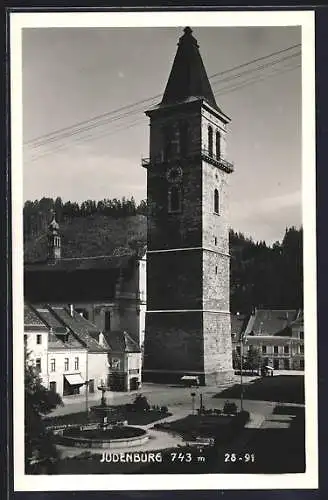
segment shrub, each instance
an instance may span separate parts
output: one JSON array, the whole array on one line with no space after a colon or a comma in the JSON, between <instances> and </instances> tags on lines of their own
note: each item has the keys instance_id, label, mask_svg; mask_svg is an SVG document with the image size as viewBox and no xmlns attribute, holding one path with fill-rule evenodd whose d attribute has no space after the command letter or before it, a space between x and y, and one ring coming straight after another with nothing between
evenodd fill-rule
<instances>
[{"instance_id":1,"label":"shrub","mask_svg":"<svg viewBox=\"0 0 328 500\"><path fill-rule=\"evenodd\" d=\"M168 407L166 406L162 406L160 409L161 412L165 414L169 413L168 412Z\"/></svg>"},{"instance_id":2,"label":"shrub","mask_svg":"<svg viewBox=\"0 0 328 500\"><path fill-rule=\"evenodd\" d=\"M237 407L237 405L233 402L226 401L224 405L223 412L226 414L232 415L236 415L238 410Z\"/></svg>"},{"instance_id":3,"label":"shrub","mask_svg":"<svg viewBox=\"0 0 328 500\"><path fill-rule=\"evenodd\" d=\"M148 411L150 410L150 406L146 397L141 394L138 394L135 399L133 403L134 406L137 411Z\"/></svg>"}]
</instances>

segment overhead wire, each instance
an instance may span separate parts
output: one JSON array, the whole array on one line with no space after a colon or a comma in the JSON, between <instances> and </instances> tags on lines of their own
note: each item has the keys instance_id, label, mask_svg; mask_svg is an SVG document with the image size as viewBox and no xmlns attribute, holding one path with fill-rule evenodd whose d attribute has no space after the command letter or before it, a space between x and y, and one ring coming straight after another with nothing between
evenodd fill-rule
<instances>
[{"instance_id":1,"label":"overhead wire","mask_svg":"<svg viewBox=\"0 0 328 500\"><path fill-rule=\"evenodd\" d=\"M76 135L80 134L86 131L106 125L111 124L111 123L140 112L138 107L135 111L128 111L111 118L109 117L105 120L98 121L94 124L90 123L90 124L86 126L70 132L64 132L55 136L51 138L44 139L30 148L34 149L38 148L50 143L57 142L68 137L72 137ZM293 54L265 64L250 69L222 79L217 82L214 82L213 86L226 81L230 81L250 73L252 73L268 67L273 66L280 63L285 61L296 57L300 55L300 52Z\"/></svg>"},{"instance_id":2,"label":"overhead wire","mask_svg":"<svg viewBox=\"0 0 328 500\"><path fill-rule=\"evenodd\" d=\"M70 126L64 127L27 141L23 144L26 146L30 145L30 146L42 144L44 140L66 133L70 131L74 132L74 129L79 129L79 125L86 125L91 124L96 121L101 123L103 120L107 120L109 117L118 113L153 100L154 100L162 96L159 94L154 96L140 100L134 103L123 106L116 109L93 117L76 123ZM300 44L296 44L286 48L246 62L228 69L215 73L209 77L211 79L227 74L260 61L267 59L276 55L284 53L302 45ZM295 55L289 56L290 57L295 57Z\"/></svg>"},{"instance_id":3,"label":"overhead wire","mask_svg":"<svg viewBox=\"0 0 328 500\"><path fill-rule=\"evenodd\" d=\"M298 65L288 66L275 71L262 77L258 77L249 79L239 84L232 87L228 86L224 87L218 91L214 92L215 96L225 95L250 85L264 80L270 77L278 76L282 74L296 69L301 66L299 63ZM78 143L83 142L95 141L100 139L134 127L142 123L143 119L138 118L132 122L126 125L122 125L112 130L108 130L101 134L95 135L90 134L86 136L81 137L74 140L74 144ZM59 152L66 149L70 144L62 144L54 150L50 150L46 151L42 154L36 156L29 159L29 162L33 162L43 157L55 152Z\"/></svg>"},{"instance_id":4,"label":"overhead wire","mask_svg":"<svg viewBox=\"0 0 328 500\"><path fill-rule=\"evenodd\" d=\"M60 151L67 148L72 142L75 144L81 142L88 142L91 140L97 140L102 138L119 132L122 130L128 129L137 125L143 121L142 119L138 119L130 123L118 127L111 130L107 130L102 134L94 135L90 134L75 138L75 137L67 144L61 144L54 149L47 150L42 153L31 158L27 161L35 161L49 154ZM283 67L262 77L257 77L242 81L232 88L231 85L220 88L214 93L217 96L229 93L249 85L263 80L267 78L293 70L301 66L299 65L285 68ZM219 84L239 78L245 74L254 73L270 66L273 66L284 61L289 60L299 55L298 53L280 59L280 60L265 64L230 77L224 78L214 84L213 88ZM110 123L127 118L131 117L135 114L141 112L138 110L134 110L136 111L124 113L112 119ZM96 127L89 127L82 130L82 133L95 128ZM70 137L81 133L76 131L74 134L70 134ZM61 138L61 140L66 139L66 138Z\"/></svg>"}]
</instances>

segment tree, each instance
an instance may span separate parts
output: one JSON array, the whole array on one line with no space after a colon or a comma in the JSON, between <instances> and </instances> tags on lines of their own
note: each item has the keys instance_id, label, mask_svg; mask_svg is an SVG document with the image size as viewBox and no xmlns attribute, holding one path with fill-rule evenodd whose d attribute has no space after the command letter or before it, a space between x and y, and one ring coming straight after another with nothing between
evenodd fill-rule
<instances>
[{"instance_id":1,"label":"tree","mask_svg":"<svg viewBox=\"0 0 328 500\"><path fill-rule=\"evenodd\" d=\"M258 372L260 368L261 364L261 360L262 360L260 352L258 348L258 347L250 345L248 351L245 363L248 369L252 371L252 372L256 371Z\"/></svg>"},{"instance_id":2,"label":"tree","mask_svg":"<svg viewBox=\"0 0 328 500\"><path fill-rule=\"evenodd\" d=\"M50 473L54 471L54 467L59 458L59 454L54 443L53 433L47 430L42 418L62 403L60 396L56 393L45 388L42 384L39 376L36 372L35 368L31 365L27 353L25 356L25 472L28 474Z\"/></svg>"},{"instance_id":3,"label":"tree","mask_svg":"<svg viewBox=\"0 0 328 500\"><path fill-rule=\"evenodd\" d=\"M147 400L146 396L142 395L143 394L138 394L135 399L133 403L134 408L135 406L136 411L141 411L141 412L145 411L149 411L150 407L150 406Z\"/></svg>"},{"instance_id":4,"label":"tree","mask_svg":"<svg viewBox=\"0 0 328 500\"><path fill-rule=\"evenodd\" d=\"M232 353L232 358L233 368L236 370L240 370L241 366L241 361L240 356L236 350L235 348Z\"/></svg>"}]
</instances>

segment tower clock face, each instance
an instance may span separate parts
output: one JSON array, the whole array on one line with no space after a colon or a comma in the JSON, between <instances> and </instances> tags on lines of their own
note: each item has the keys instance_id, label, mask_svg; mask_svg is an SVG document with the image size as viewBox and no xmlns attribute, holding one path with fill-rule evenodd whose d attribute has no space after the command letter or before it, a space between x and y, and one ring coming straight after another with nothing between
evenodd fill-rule
<instances>
[{"instance_id":1,"label":"tower clock face","mask_svg":"<svg viewBox=\"0 0 328 500\"><path fill-rule=\"evenodd\" d=\"M168 169L167 174L167 180L172 183L174 183L180 181L182 177L183 173L183 172L181 168L182 167L176 166Z\"/></svg>"}]
</instances>

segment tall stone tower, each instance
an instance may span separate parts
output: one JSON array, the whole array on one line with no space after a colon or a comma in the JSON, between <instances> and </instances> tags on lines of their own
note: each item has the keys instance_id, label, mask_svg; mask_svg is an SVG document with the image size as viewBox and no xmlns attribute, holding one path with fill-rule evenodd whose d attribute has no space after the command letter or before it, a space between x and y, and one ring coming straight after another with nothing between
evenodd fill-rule
<instances>
[{"instance_id":1,"label":"tall stone tower","mask_svg":"<svg viewBox=\"0 0 328 500\"><path fill-rule=\"evenodd\" d=\"M187 27L179 41L177 51L166 88L161 103L145 113L150 119L150 159L143 159L143 166L147 168L148 227L147 258L147 306L145 336L144 380L163 381L176 381L184 375L194 375L199 377L202 384L220 383L232 374L232 356L229 295L229 250L227 213L228 179L234 167L226 159L226 145L227 125L230 120L218 107L203 64L197 41L193 36L191 28Z\"/></svg>"},{"instance_id":2,"label":"tall stone tower","mask_svg":"<svg viewBox=\"0 0 328 500\"><path fill-rule=\"evenodd\" d=\"M61 258L61 237L59 233L59 225L56 220L55 216L54 214L53 218L48 227L48 232L47 236L48 240L48 261L53 262Z\"/></svg>"}]
</instances>

